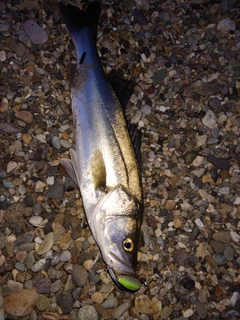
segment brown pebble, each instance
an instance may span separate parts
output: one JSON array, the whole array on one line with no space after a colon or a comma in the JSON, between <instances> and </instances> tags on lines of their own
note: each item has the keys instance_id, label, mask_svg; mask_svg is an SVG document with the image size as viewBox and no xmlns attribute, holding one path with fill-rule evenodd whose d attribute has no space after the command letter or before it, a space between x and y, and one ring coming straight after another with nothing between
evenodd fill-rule
<instances>
[{"instance_id":1,"label":"brown pebble","mask_svg":"<svg viewBox=\"0 0 240 320\"><path fill-rule=\"evenodd\" d=\"M22 110L20 111L15 113L15 117L20 120L26 123L31 124L33 121L33 117L32 113L26 110Z\"/></svg>"},{"instance_id":2,"label":"brown pebble","mask_svg":"<svg viewBox=\"0 0 240 320\"><path fill-rule=\"evenodd\" d=\"M164 207L165 209L170 211L174 209L176 204L174 200L166 200Z\"/></svg>"}]
</instances>

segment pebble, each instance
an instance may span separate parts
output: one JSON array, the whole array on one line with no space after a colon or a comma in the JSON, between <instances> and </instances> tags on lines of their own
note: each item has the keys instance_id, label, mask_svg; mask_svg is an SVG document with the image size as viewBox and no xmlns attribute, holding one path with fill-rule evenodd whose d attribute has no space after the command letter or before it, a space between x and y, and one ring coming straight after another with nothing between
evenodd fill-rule
<instances>
[{"instance_id":1,"label":"pebble","mask_svg":"<svg viewBox=\"0 0 240 320\"><path fill-rule=\"evenodd\" d=\"M96 310L94 306L90 305L86 305L86 306L81 307L78 312L78 319L91 320L98 320L99 318L98 312Z\"/></svg>"},{"instance_id":2,"label":"pebble","mask_svg":"<svg viewBox=\"0 0 240 320\"><path fill-rule=\"evenodd\" d=\"M122 304L121 304L113 309L112 312L112 316L114 319L118 319L130 308L131 304L130 302L126 302Z\"/></svg>"},{"instance_id":3,"label":"pebble","mask_svg":"<svg viewBox=\"0 0 240 320\"><path fill-rule=\"evenodd\" d=\"M6 52L2 50L0 52L0 61L2 61L2 62L6 60ZM2 110L1 112L3 112ZM5 111L5 110L4 109L4 111Z\"/></svg>"},{"instance_id":4,"label":"pebble","mask_svg":"<svg viewBox=\"0 0 240 320\"><path fill-rule=\"evenodd\" d=\"M213 155L209 155L207 158L207 161L211 163L217 168L223 170L229 170L230 166L230 162L229 159L222 158L218 158Z\"/></svg>"},{"instance_id":5,"label":"pebble","mask_svg":"<svg viewBox=\"0 0 240 320\"><path fill-rule=\"evenodd\" d=\"M234 31L236 28L236 23L232 20L228 18L224 19L223 19L218 22L217 26L217 30L220 32L225 34L231 32L229 31Z\"/></svg>"},{"instance_id":6,"label":"pebble","mask_svg":"<svg viewBox=\"0 0 240 320\"><path fill-rule=\"evenodd\" d=\"M7 284L8 286L12 291L12 292L16 293L20 293L23 289L23 284L19 282L11 280L12 279L9 279Z\"/></svg>"},{"instance_id":7,"label":"pebble","mask_svg":"<svg viewBox=\"0 0 240 320\"><path fill-rule=\"evenodd\" d=\"M96 303L100 303L100 305L103 301L103 295L99 292L94 292L91 297L92 298L92 302L93 301Z\"/></svg>"},{"instance_id":8,"label":"pebble","mask_svg":"<svg viewBox=\"0 0 240 320\"><path fill-rule=\"evenodd\" d=\"M227 246L224 251L223 253L226 260L229 261L233 261L234 255L234 251L232 247L231 246Z\"/></svg>"},{"instance_id":9,"label":"pebble","mask_svg":"<svg viewBox=\"0 0 240 320\"><path fill-rule=\"evenodd\" d=\"M33 116L31 112L24 110L23 110L16 112L15 115L16 118L28 124L31 124L33 121Z\"/></svg>"},{"instance_id":10,"label":"pebble","mask_svg":"<svg viewBox=\"0 0 240 320\"><path fill-rule=\"evenodd\" d=\"M196 309L197 313L200 318L201 319L205 319L207 315L207 310L205 304L197 302L196 305Z\"/></svg>"},{"instance_id":11,"label":"pebble","mask_svg":"<svg viewBox=\"0 0 240 320\"><path fill-rule=\"evenodd\" d=\"M213 259L217 264L218 265L222 266L225 265L226 261L226 257L225 259L224 255L220 254L214 254L213 257Z\"/></svg>"},{"instance_id":12,"label":"pebble","mask_svg":"<svg viewBox=\"0 0 240 320\"><path fill-rule=\"evenodd\" d=\"M73 267L72 275L72 279L73 283L77 285L79 287L84 287L86 285L88 278L88 274L86 270L85 270L83 266L76 264L74 264Z\"/></svg>"},{"instance_id":13,"label":"pebble","mask_svg":"<svg viewBox=\"0 0 240 320\"><path fill-rule=\"evenodd\" d=\"M42 294L39 294L36 304L37 309L40 311L44 311L50 308L51 306L50 301L48 297Z\"/></svg>"},{"instance_id":14,"label":"pebble","mask_svg":"<svg viewBox=\"0 0 240 320\"><path fill-rule=\"evenodd\" d=\"M112 308L114 308L115 307L117 303L117 299L114 297L113 293L110 293L106 300L102 303L102 306L107 309Z\"/></svg>"},{"instance_id":15,"label":"pebble","mask_svg":"<svg viewBox=\"0 0 240 320\"><path fill-rule=\"evenodd\" d=\"M183 317L188 318L189 318L194 314L194 310L190 309L188 309L183 312Z\"/></svg>"},{"instance_id":16,"label":"pebble","mask_svg":"<svg viewBox=\"0 0 240 320\"><path fill-rule=\"evenodd\" d=\"M202 96L208 96L216 94L220 92L221 90L221 84L216 82L205 82L203 83L199 80L193 84L193 90L198 94Z\"/></svg>"},{"instance_id":17,"label":"pebble","mask_svg":"<svg viewBox=\"0 0 240 320\"><path fill-rule=\"evenodd\" d=\"M168 306L166 306L160 311L160 315L161 319L168 319L171 315L173 312L173 308Z\"/></svg>"},{"instance_id":18,"label":"pebble","mask_svg":"<svg viewBox=\"0 0 240 320\"><path fill-rule=\"evenodd\" d=\"M218 231L220 232L215 232L213 235L213 239L219 241L221 241L226 244L230 243L231 240L230 233L229 231Z\"/></svg>"},{"instance_id":19,"label":"pebble","mask_svg":"<svg viewBox=\"0 0 240 320\"><path fill-rule=\"evenodd\" d=\"M33 44L43 44L48 41L48 36L47 34L35 21L31 20L26 20L24 24L24 30L27 35L30 39Z\"/></svg>"},{"instance_id":20,"label":"pebble","mask_svg":"<svg viewBox=\"0 0 240 320\"><path fill-rule=\"evenodd\" d=\"M46 197L49 199L59 199L63 197L65 191L64 189L64 185L62 184L60 184L56 182L54 184L50 186L46 194Z\"/></svg>"},{"instance_id":21,"label":"pebble","mask_svg":"<svg viewBox=\"0 0 240 320\"><path fill-rule=\"evenodd\" d=\"M45 279L40 279L40 280L36 282L36 291L41 294L49 294L51 290L51 280L48 278L43 278Z\"/></svg>"},{"instance_id":22,"label":"pebble","mask_svg":"<svg viewBox=\"0 0 240 320\"><path fill-rule=\"evenodd\" d=\"M213 111L209 110L208 109L205 115L202 119L203 124L210 129L215 129L213 128L217 127L217 120L216 116Z\"/></svg>"},{"instance_id":23,"label":"pebble","mask_svg":"<svg viewBox=\"0 0 240 320\"><path fill-rule=\"evenodd\" d=\"M5 311L10 315L16 317L20 317L27 316L31 313L36 302L38 298L38 294L34 288L32 290L24 289L19 293L12 293L8 296L4 297L4 301L3 306Z\"/></svg>"},{"instance_id":24,"label":"pebble","mask_svg":"<svg viewBox=\"0 0 240 320\"><path fill-rule=\"evenodd\" d=\"M142 295L138 297L136 297L135 302L135 307L140 313L147 314L154 314L160 312L162 309L162 302L156 299L155 301L154 297L151 301L147 295Z\"/></svg>"},{"instance_id":25,"label":"pebble","mask_svg":"<svg viewBox=\"0 0 240 320\"><path fill-rule=\"evenodd\" d=\"M64 314L68 314L72 311L73 307L74 301L72 297L71 292L67 291L62 291L58 296L57 294L56 301L57 305L59 306ZM87 320L87 318L82 318L85 319ZM80 316L79 319L81 319Z\"/></svg>"},{"instance_id":26,"label":"pebble","mask_svg":"<svg viewBox=\"0 0 240 320\"><path fill-rule=\"evenodd\" d=\"M53 234L53 232L49 232L45 237L43 241L37 251L38 255L41 255L45 253L51 249L54 243Z\"/></svg>"},{"instance_id":27,"label":"pebble","mask_svg":"<svg viewBox=\"0 0 240 320\"><path fill-rule=\"evenodd\" d=\"M58 136L53 136L52 139L52 144L55 149L60 150L61 149L61 145L60 140Z\"/></svg>"}]
</instances>

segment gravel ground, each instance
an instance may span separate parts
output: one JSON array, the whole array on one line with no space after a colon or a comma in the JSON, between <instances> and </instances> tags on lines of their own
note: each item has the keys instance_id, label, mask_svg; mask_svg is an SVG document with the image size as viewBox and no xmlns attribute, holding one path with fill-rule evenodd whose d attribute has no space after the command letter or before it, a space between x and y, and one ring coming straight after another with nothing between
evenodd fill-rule
<instances>
[{"instance_id":1,"label":"gravel ground","mask_svg":"<svg viewBox=\"0 0 240 320\"><path fill-rule=\"evenodd\" d=\"M97 43L103 66L108 74L113 68L121 76L137 82L126 113L133 123L137 123L142 132L142 178L144 194L144 218L139 248L137 273L143 285L137 293L119 292L113 285L85 220L79 191L60 164L59 158L70 156L68 151L74 144L74 138L67 76L75 60L74 48L56 5L56 1L26 0L4 1L0 3L0 234L0 319L61 320L94 319L173 319L177 320L192 319L240 319L240 135L240 2L235 0L210 1L204 0L180 1L142 0L102 1L102 10Z\"/></svg>"}]
</instances>

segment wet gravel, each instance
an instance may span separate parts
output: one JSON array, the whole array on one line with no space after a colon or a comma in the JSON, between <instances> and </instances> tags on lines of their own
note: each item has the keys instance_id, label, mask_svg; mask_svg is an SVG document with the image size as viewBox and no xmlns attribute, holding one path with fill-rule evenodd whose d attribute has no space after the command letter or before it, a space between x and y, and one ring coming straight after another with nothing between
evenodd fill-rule
<instances>
[{"instance_id":1,"label":"wet gravel","mask_svg":"<svg viewBox=\"0 0 240 320\"><path fill-rule=\"evenodd\" d=\"M199 0L179 1L143 0L103 1L97 44L103 67L108 75L113 68L118 75L135 81L136 85L127 110L128 120L137 124L142 133L142 177L144 196L144 218L139 246L137 274L143 285L137 293L120 292L115 288L88 227L78 189L60 164L60 158L69 157L69 148L75 147L70 103L68 75L75 61L74 47L62 20L55 1L4 1L0 3L0 242L0 319L74 319L130 319L155 320L240 319L240 135L240 2L232 0L210 1Z\"/></svg>"}]
</instances>

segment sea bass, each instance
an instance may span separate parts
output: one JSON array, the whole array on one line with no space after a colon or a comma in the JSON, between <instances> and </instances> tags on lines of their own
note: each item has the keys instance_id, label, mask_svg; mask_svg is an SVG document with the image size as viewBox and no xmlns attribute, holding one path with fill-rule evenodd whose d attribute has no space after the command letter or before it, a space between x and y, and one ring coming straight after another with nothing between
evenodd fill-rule
<instances>
[{"instance_id":1,"label":"sea bass","mask_svg":"<svg viewBox=\"0 0 240 320\"><path fill-rule=\"evenodd\" d=\"M60 160L63 166L79 187L83 202L84 209L90 229L99 248L110 275L120 289L134 291L140 289L141 283L136 277L137 252L139 235L142 221L143 203L139 166L119 99L125 104L128 94L123 83L125 98L117 88L117 81L113 81L116 92L114 91L104 73L96 47L97 30L100 13L100 5L99 1L89 2L86 10L82 10L75 6L59 3L59 7L75 47L77 64L75 74L71 84L71 96L76 150L70 149L71 160L65 159ZM135 149L139 149L136 144Z\"/></svg>"}]
</instances>

